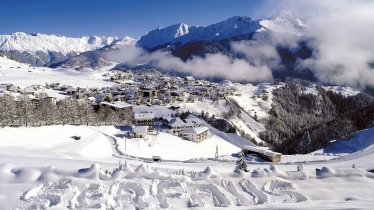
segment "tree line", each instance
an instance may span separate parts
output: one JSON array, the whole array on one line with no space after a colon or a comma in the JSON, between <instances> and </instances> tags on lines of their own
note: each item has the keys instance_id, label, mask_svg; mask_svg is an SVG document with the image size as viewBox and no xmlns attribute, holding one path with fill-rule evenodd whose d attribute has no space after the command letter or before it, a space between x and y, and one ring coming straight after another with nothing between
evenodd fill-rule
<instances>
[{"instance_id":1,"label":"tree line","mask_svg":"<svg viewBox=\"0 0 374 210\"><path fill-rule=\"evenodd\" d=\"M321 87L316 88L316 94L305 93L305 89L303 85L292 82L283 87L273 90L273 101L270 113L271 117L267 123L267 131L260 134L260 138L266 141L271 145L273 149L279 152L292 154L295 153L308 153L324 147L332 140L344 138L350 135L354 132L360 130L373 126L374 118L374 97L365 93L360 93L354 96L347 97L332 91L327 91Z\"/></svg>"},{"instance_id":2,"label":"tree line","mask_svg":"<svg viewBox=\"0 0 374 210\"><path fill-rule=\"evenodd\" d=\"M74 125L112 125L131 124L133 117L132 110L131 108L119 109L108 105L92 103L92 101L67 98L57 101L54 100L48 97L37 99L31 99L26 96L21 96L17 98L10 95L2 95L0 98L0 126L5 127L5 126L16 127L24 126L29 127L51 125L63 125L67 124Z\"/></svg>"}]
</instances>

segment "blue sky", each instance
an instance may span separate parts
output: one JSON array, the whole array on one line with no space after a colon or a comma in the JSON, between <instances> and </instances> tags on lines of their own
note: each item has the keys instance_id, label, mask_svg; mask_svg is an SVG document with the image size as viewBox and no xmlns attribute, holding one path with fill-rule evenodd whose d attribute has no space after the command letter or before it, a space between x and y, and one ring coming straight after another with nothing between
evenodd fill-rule
<instances>
[{"instance_id":1,"label":"blue sky","mask_svg":"<svg viewBox=\"0 0 374 210\"><path fill-rule=\"evenodd\" d=\"M8 34L20 31L28 33L37 33L57 34L76 37L84 35L112 35L121 36L128 35L136 38L153 29L159 26L165 26L176 23L183 22L192 25L205 25L217 22L233 16L240 15L249 16L255 18L270 16L277 6L274 0L166 0L54 0L0 0L0 22L1 20L0 34Z\"/></svg>"}]
</instances>

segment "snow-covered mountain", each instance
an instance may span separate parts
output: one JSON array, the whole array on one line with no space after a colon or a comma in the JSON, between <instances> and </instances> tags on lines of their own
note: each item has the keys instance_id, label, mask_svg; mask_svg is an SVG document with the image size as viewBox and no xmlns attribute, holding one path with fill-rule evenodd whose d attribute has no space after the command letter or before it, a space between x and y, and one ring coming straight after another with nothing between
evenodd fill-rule
<instances>
[{"instance_id":1,"label":"snow-covered mountain","mask_svg":"<svg viewBox=\"0 0 374 210\"><path fill-rule=\"evenodd\" d=\"M269 19L255 20L251 18L243 16L236 16L214 24L206 26L190 26L183 23L169 26L164 28L158 28L149 32L140 38L137 44L142 47L147 49L151 49L167 45L168 44L185 44L194 41L216 41L260 32L269 31L294 34L300 36L304 27L306 26L302 18L293 15L287 12L282 12L277 15Z\"/></svg>"},{"instance_id":2,"label":"snow-covered mountain","mask_svg":"<svg viewBox=\"0 0 374 210\"><path fill-rule=\"evenodd\" d=\"M122 38L124 39L119 40L114 43L95 50L84 52L57 63L51 64L50 67L55 68L70 68L78 70L89 69L99 69L105 67L112 66L112 61L110 57L107 56L110 54L115 55L123 46L128 45L135 45L135 39L128 37Z\"/></svg>"},{"instance_id":3,"label":"snow-covered mountain","mask_svg":"<svg viewBox=\"0 0 374 210\"><path fill-rule=\"evenodd\" d=\"M127 37L123 38L113 37L98 37L98 36L74 38L62 36L41 34L27 34L22 32L18 32L8 35L0 35L0 51L2 51L9 56L13 57L22 62L38 66L45 66L65 60L70 57L80 53L94 50L113 44L121 40L132 40L132 38Z\"/></svg>"},{"instance_id":4,"label":"snow-covered mountain","mask_svg":"<svg viewBox=\"0 0 374 210\"><path fill-rule=\"evenodd\" d=\"M139 45L143 47L151 49L152 48L172 42L180 37L184 36L190 33L192 33L200 27L192 26L190 26L186 24L182 23L178 23L180 24L175 24L164 28L160 28L160 27L147 33L146 35L142 36L138 42Z\"/></svg>"},{"instance_id":5,"label":"snow-covered mountain","mask_svg":"<svg viewBox=\"0 0 374 210\"><path fill-rule=\"evenodd\" d=\"M297 36L302 36L305 26L303 19L286 12L283 12L271 18L260 20L254 20L248 17L236 16L217 23L206 26L192 26L182 23L176 24L163 28L158 28L141 37L136 43L137 46L145 49L150 52L161 50L171 54L176 57L186 60L195 56L200 56L204 57L204 55L220 53L232 57L240 57L230 43L245 40L252 40L256 37L262 36L265 43L270 33L276 34L287 33ZM109 66L113 64L110 60L104 53L109 53L115 56L117 43L102 48L86 52L57 63L50 65L52 67L60 67L78 69L97 69ZM292 62L300 58L304 59L311 55L304 45L293 49L289 52L280 52L281 56L287 65L287 69L292 69ZM309 74L301 73L303 77L310 78ZM126 44L135 44L134 40ZM292 75L292 72L287 72L286 75ZM148 67L152 65L144 65Z\"/></svg>"},{"instance_id":6,"label":"snow-covered mountain","mask_svg":"<svg viewBox=\"0 0 374 210\"><path fill-rule=\"evenodd\" d=\"M40 34L31 34L31 35L21 32L17 32L9 35L0 35L0 49L4 51L10 51L14 50L21 51L34 52L41 51L46 53L50 51L60 52L64 55L68 54L72 52L83 52L99 48L110 44L119 39L118 37L96 37L98 36L89 37L73 38L69 37L52 35Z\"/></svg>"},{"instance_id":7,"label":"snow-covered mountain","mask_svg":"<svg viewBox=\"0 0 374 210\"><path fill-rule=\"evenodd\" d=\"M3 51L8 56L16 59L21 62L30 64L34 66L41 66L60 67L78 69L97 69L109 66L113 64L105 54L111 53L113 56L121 45L135 44L151 52L160 49L184 60L188 59L194 56L201 56L218 53L234 57L238 56L236 52L232 48L231 42L246 40L253 40L255 36L261 36L266 38L269 33L287 33L298 36L302 35L303 31L306 26L302 18L298 17L286 12L281 13L268 19L258 20L254 20L248 17L240 16L236 16L217 23L206 26L192 26L182 23L176 24L163 28L158 28L149 32L137 41L129 37L120 38L114 37L90 37L72 38L61 36L40 34L28 35L24 33L16 33L9 35L4 35L0 36L0 51ZM285 58L288 59L290 54L297 56L299 54L298 48L289 53L287 51ZM301 47L301 51L310 52Z\"/></svg>"},{"instance_id":8,"label":"snow-covered mountain","mask_svg":"<svg viewBox=\"0 0 374 210\"><path fill-rule=\"evenodd\" d=\"M259 21L259 23L262 27L258 30L258 32L263 31L271 31L281 33L289 33L293 34L297 36L302 36L304 28L307 27L307 26L302 18L300 17L295 16L288 12L285 11L281 12L277 15L269 19L264 19Z\"/></svg>"},{"instance_id":9,"label":"snow-covered mountain","mask_svg":"<svg viewBox=\"0 0 374 210\"><path fill-rule=\"evenodd\" d=\"M244 17L236 16L220 22L215 24L210 25L205 27L201 26L189 26L183 23L170 26L163 28L158 28L154 30L147 33L146 35L142 36L138 42L139 46L150 49L167 44L174 44L178 43L183 44L193 41L210 40L216 40L223 39L243 34L247 34L255 32L256 30L260 28L259 22L255 21L248 17Z\"/></svg>"}]
</instances>

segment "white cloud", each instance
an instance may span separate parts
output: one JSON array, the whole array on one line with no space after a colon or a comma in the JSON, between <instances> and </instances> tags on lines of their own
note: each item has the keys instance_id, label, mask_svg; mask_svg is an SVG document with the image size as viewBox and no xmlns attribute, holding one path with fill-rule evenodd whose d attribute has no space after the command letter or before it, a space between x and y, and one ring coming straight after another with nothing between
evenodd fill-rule
<instances>
[{"instance_id":1,"label":"white cloud","mask_svg":"<svg viewBox=\"0 0 374 210\"><path fill-rule=\"evenodd\" d=\"M272 80L271 69L266 65L261 65L249 64L245 59L233 59L221 54L207 54L204 58L198 57L194 57L184 62L184 61L179 58L163 52L148 53L135 46L132 45L128 46L123 46L119 51L111 52L106 56L109 60L119 62L124 62L130 65L136 65L146 63L152 63L152 65L163 70L172 70L178 72L190 74L197 77L208 78L223 78L236 81L268 81Z\"/></svg>"},{"instance_id":2,"label":"white cloud","mask_svg":"<svg viewBox=\"0 0 374 210\"><path fill-rule=\"evenodd\" d=\"M301 67L309 67L320 81L330 83L341 85L346 85L364 88L366 86L374 86L374 71L368 64L374 62L374 44L373 40L374 34L374 1L354 0L304 1L283 1L284 5L280 9L288 8L296 12L305 11L306 16L307 27L305 33L305 37L311 41L310 44L315 50L315 54L312 58L300 63ZM313 11L316 15L311 15Z\"/></svg>"}]
</instances>

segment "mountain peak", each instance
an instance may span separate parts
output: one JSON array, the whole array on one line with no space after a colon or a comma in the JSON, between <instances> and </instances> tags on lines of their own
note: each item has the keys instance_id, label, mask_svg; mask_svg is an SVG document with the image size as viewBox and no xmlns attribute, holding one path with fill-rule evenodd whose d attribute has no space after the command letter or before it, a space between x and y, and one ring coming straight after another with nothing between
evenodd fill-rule
<instances>
[{"instance_id":1,"label":"mountain peak","mask_svg":"<svg viewBox=\"0 0 374 210\"><path fill-rule=\"evenodd\" d=\"M261 27L258 22L249 17L243 16L235 16L225 20L205 27L199 26L190 26L186 24L182 23L175 24L164 28L158 28L154 30L149 32L140 38L137 44L145 48L150 49L167 44L186 43L191 41L214 40L218 40L241 35L254 33L258 29Z\"/></svg>"},{"instance_id":2,"label":"mountain peak","mask_svg":"<svg viewBox=\"0 0 374 210\"><path fill-rule=\"evenodd\" d=\"M145 35L140 38L138 42L139 45L146 48L153 48L160 45L164 45L169 43L173 40L188 34L197 28L196 26L190 26L184 23L177 23L179 24L174 24L163 28L159 27L156 29L149 32Z\"/></svg>"},{"instance_id":3,"label":"mountain peak","mask_svg":"<svg viewBox=\"0 0 374 210\"><path fill-rule=\"evenodd\" d=\"M301 36L303 35L303 31L306 26L306 25L302 17L299 17L287 11L282 11L268 19L261 20L259 24L263 27L262 30L264 31L269 30L274 32L283 33L289 33L293 34L297 36Z\"/></svg>"}]
</instances>

